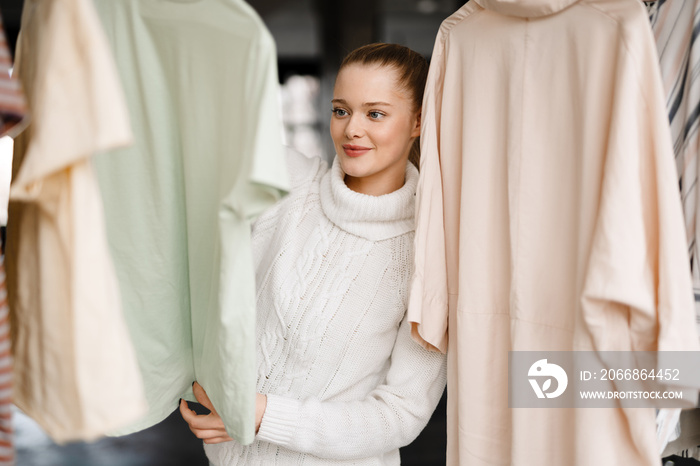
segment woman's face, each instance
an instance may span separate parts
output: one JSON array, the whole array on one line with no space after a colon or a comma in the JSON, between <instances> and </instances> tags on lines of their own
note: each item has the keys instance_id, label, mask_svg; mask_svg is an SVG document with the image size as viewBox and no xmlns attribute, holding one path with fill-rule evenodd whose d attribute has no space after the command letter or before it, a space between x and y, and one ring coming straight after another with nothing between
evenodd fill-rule
<instances>
[{"instance_id":1,"label":"woman's face","mask_svg":"<svg viewBox=\"0 0 700 466\"><path fill-rule=\"evenodd\" d=\"M390 193L402 187L404 182L405 168L413 141L420 135L420 124L419 111L414 111L409 94L398 85L398 74L396 70L387 66L352 64L343 68L339 73L335 83L330 131L341 167L346 175L345 182L350 189L367 194L378 195Z\"/></svg>"}]
</instances>

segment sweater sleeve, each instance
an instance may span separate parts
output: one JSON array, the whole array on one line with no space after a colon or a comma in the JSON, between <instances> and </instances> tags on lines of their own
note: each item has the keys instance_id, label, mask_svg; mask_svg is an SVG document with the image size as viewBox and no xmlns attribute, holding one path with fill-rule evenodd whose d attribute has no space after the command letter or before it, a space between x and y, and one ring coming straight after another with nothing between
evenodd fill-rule
<instances>
[{"instance_id":1,"label":"sweater sleeve","mask_svg":"<svg viewBox=\"0 0 700 466\"><path fill-rule=\"evenodd\" d=\"M286 153L287 172L293 189L297 189L304 184L320 177L328 168L327 163L319 157L308 156L289 146L285 147Z\"/></svg>"},{"instance_id":2,"label":"sweater sleeve","mask_svg":"<svg viewBox=\"0 0 700 466\"><path fill-rule=\"evenodd\" d=\"M288 207L289 203L294 201L302 190L307 195L311 183L321 177L328 168L327 163L319 157L309 157L290 147L285 146L285 163L290 186L290 196L286 197L269 208L252 223L252 233L253 241L258 244L267 242L271 235L279 225L280 218Z\"/></svg>"},{"instance_id":3,"label":"sweater sleeve","mask_svg":"<svg viewBox=\"0 0 700 466\"><path fill-rule=\"evenodd\" d=\"M408 444L415 439L425 426L438 403L446 384L446 358L443 354L429 351L412 341L410 334L410 325L406 317L401 325L391 356L390 367L384 383L369 393L364 399L352 401L324 401L314 398L299 400L277 395L267 395L267 406L257 438L303 453L311 454L317 457L350 460L379 455Z\"/></svg>"}]
</instances>

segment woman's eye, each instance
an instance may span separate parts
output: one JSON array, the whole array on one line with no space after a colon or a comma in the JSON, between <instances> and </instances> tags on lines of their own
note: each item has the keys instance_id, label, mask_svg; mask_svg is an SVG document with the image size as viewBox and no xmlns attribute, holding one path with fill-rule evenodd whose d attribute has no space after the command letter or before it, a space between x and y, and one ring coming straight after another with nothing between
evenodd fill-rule
<instances>
[{"instance_id":1,"label":"woman's eye","mask_svg":"<svg viewBox=\"0 0 700 466\"><path fill-rule=\"evenodd\" d=\"M344 109L338 108L333 108L332 111L333 114L338 117L342 117L347 115L347 113Z\"/></svg>"},{"instance_id":2,"label":"woman's eye","mask_svg":"<svg viewBox=\"0 0 700 466\"><path fill-rule=\"evenodd\" d=\"M367 114L373 119L378 119L385 115L384 114L380 112L376 111L372 111Z\"/></svg>"}]
</instances>

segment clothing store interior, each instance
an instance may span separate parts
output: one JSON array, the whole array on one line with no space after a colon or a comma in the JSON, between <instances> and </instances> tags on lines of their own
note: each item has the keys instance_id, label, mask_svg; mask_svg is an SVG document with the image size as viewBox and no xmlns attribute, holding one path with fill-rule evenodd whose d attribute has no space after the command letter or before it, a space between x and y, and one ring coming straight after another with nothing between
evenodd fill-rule
<instances>
[{"instance_id":1,"label":"clothing store interior","mask_svg":"<svg viewBox=\"0 0 700 466\"><path fill-rule=\"evenodd\" d=\"M700 187L700 0L142 0L0 0L0 466L394 465L417 466L675 466L700 465Z\"/></svg>"}]
</instances>

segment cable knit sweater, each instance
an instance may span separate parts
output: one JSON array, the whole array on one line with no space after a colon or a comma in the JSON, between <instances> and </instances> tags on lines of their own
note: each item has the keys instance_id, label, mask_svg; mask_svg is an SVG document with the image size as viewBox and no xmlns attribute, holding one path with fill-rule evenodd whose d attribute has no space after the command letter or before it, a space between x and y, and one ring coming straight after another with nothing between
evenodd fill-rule
<instances>
[{"instance_id":1,"label":"cable knit sweater","mask_svg":"<svg viewBox=\"0 0 700 466\"><path fill-rule=\"evenodd\" d=\"M254 444L245 447L234 441L204 447L210 461L216 465L400 465L398 448L411 442L425 426L443 393L446 375L444 355L427 351L411 340L409 324L405 318L409 278L411 274L414 230L414 202L418 173L413 164L407 164L405 186L392 193L378 197L352 192L343 181L344 174L336 158L330 170L323 160L290 153L288 162L293 188L289 196L262 215L254 224L252 244L257 273L258 392L267 394L267 408Z\"/></svg>"}]
</instances>

